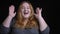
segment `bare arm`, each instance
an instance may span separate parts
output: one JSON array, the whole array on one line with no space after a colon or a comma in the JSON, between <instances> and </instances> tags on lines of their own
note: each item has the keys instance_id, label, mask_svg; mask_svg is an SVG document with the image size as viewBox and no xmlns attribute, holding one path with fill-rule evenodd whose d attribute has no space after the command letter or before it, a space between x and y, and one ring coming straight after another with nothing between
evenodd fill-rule
<instances>
[{"instance_id":1,"label":"bare arm","mask_svg":"<svg viewBox=\"0 0 60 34\"><path fill-rule=\"evenodd\" d=\"M9 28L10 26L11 21L13 17L14 17L16 13L14 13L14 10L15 8L12 4L9 8L9 13L8 17L4 20L3 25L5 27Z\"/></svg>"},{"instance_id":2,"label":"bare arm","mask_svg":"<svg viewBox=\"0 0 60 34\"><path fill-rule=\"evenodd\" d=\"M40 17L39 19L40 29L42 31L44 31L48 26L44 19L42 18L44 17Z\"/></svg>"},{"instance_id":3,"label":"bare arm","mask_svg":"<svg viewBox=\"0 0 60 34\"><path fill-rule=\"evenodd\" d=\"M7 17L0 26L1 33L0 31L0 33L3 34L8 34L10 31L10 27L9 29L11 21L13 17L14 17L16 13L14 13L14 6L12 4L9 8L9 15Z\"/></svg>"},{"instance_id":4,"label":"bare arm","mask_svg":"<svg viewBox=\"0 0 60 34\"><path fill-rule=\"evenodd\" d=\"M9 28L10 27L10 23L12 19L12 18L13 17L9 16L4 20L3 25L3 26Z\"/></svg>"},{"instance_id":5,"label":"bare arm","mask_svg":"<svg viewBox=\"0 0 60 34\"><path fill-rule=\"evenodd\" d=\"M40 31L44 31L47 27L48 26L44 19L43 18L41 14L42 8L41 9L37 8L36 11L37 15L36 13L35 15L39 22L40 27Z\"/></svg>"}]
</instances>

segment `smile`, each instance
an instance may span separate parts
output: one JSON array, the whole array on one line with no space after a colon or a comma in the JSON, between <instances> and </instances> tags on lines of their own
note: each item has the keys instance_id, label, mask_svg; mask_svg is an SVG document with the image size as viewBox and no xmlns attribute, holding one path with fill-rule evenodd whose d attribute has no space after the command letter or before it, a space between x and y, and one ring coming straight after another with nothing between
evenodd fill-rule
<instances>
[{"instance_id":1,"label":"smile","mask_svg":"<svg viewBox=\"0 0 60 34\"><path fill-rule=\"evenodd\" d=\"M24 12L25 15L29 13L30 12Z\"/></svg>"}]
</instances>

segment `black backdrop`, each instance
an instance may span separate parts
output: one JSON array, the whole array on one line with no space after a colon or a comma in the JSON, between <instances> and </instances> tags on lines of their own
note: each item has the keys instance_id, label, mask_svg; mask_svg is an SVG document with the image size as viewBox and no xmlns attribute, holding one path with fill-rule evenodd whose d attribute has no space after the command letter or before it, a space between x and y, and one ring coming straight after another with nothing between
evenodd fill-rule
<instances>
[{"instance_id":1,"label":"black backdrop","mask_svg":"<svg viewBox=\"0 0 60 34\"><path fill-rule=\"evenodd\" d=\"M53 15L53 1L49 0L29 0L27 1L31 1L29 2L33 5L34 11L37 7L41 7L43 9L42 14L43 17L49 26L50 28L50 34L56 34L56 28L55 24L53 20L54 20ZM16 8L15 7L16 10L14 11L17 11L19 3L24 0L0 0L0 25L8 15L9 10L9 6L13 4Z\"/></svg>"}]
</instances>

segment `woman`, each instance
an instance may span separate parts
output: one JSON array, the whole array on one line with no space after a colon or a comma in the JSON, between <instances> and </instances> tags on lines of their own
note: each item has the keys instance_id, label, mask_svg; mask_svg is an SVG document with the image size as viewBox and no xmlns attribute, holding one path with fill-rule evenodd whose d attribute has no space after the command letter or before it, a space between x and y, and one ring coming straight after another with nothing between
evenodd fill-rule
<instances>
[{"instance_id":1,"label":"woman","mask_svg":"<svg viewBox=\"0 0 60 34\"><path fill-rule=\"evenodd\" d=\"M43 34L49 34L49 28L45 21L44 20L41 14L42 10L42 7L41 9L37 8L36 11L36 15L34 12L32 5L28 2L25 1L21 3L17 12L17 15L16 12L14 13L15 8L12 4L9 8L9 15L8 16L4 21L1 26L0 31L1 29L1 34L40 34L38 33ZM16 14L16 18L15 16ZM40 31L39 32L39 30L40 30Z\"/></svg>"}]
</instances>

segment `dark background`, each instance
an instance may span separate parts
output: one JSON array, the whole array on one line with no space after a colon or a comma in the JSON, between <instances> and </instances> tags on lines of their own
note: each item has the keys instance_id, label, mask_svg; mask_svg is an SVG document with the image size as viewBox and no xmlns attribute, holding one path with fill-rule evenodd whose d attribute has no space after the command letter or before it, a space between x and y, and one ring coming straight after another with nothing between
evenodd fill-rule
<instances>
[{"instance_id":1,"label":"dark background","mask_svg":"<svg viewBox=\"0 0 60 34\"><path fill-rule=\"evenodd\" d=\"M49 26L50 28L50 34L57 34L58 32L57 33L58 29L57 31L57 25L56 20L54 16L56 16L53 14L55 14L53 10L53 0L52 1L50 0L28 0L33 6L34 10L38 7L42 8L43 9L42 14L43 17ZM0 0L0 25L8 15L9 11L9 7L10 5L14 5L16 10L14 11L17 11L18 7L20 2L24 0Z\"/></svg>"}]
</instances>

